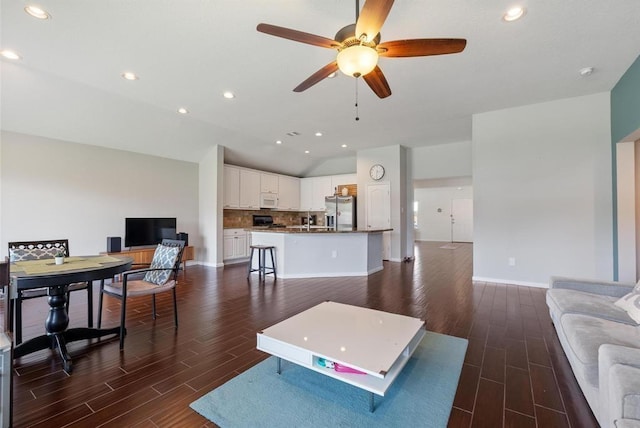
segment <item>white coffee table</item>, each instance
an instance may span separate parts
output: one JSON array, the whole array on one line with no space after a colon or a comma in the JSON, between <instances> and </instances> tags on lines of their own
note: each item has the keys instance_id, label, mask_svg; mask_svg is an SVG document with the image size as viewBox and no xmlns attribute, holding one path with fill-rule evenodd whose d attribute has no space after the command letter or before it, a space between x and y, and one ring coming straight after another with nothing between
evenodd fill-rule
<instances>
[{"instance_id":1,"label":"white coffee table","mask_svg":"<svg viewBox=\"0 0 640 428\"><path fill-rule=\"evenodd\" d=\"M277 357L279 374L281 367L281 358L370 392L370 411L374 410L374 394L383 396L410 358L425 334L425 323L420 319L354 306L332 302L324 302L316 306L263 330L257 334L257 349L264 351ZM364 374L338 372L324 367L318 363L323 359L364 372Z\"/></svg>"}]
</instances>

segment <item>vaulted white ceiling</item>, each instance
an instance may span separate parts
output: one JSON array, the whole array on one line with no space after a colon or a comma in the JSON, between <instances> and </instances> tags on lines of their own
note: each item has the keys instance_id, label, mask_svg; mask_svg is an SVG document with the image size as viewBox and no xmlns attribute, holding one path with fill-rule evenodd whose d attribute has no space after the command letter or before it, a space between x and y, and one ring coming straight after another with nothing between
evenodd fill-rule
<instances>
[{"instance_id":1,"label":"vaulted white ceiling","mask_svg":"<svg viewBox=\"0 0 640 428\"><path fill-rule=\"evenodd\" d=\"M525 1L527 15L518 22L505 23L500 18L513 1L495 0L408 0L396 1L381 31L382 40L452 37L469 41L463 54L414 58L381 58L379 63L393 92L387 99L378 99L362 81L357 83L360 121L355 121L356 79L342 75L321 82L302 93L291 92L294 87L335 58L335 51L257 33L256 24L264 22L332 38L342 26L355 22L355 2L348 0L173 0L37 1L38 5L50 13L53 19L38 21L22 10L30 1L2 0L0 49L13 49L23 57L18 61L1 60L1 128L5 130L122 149L196 162L216 143L226 146L226 157L233 163L300 176L328 157L353 156L358 149L396 144L413 147L471 140L471 114L610 90L640 53L640 4L637 0ZM131 83L120 76L126 70L141 76ZM596 71L589 77L581 77L577 70L591 66ZM230 101L221 96L228 89L237 95ZM175 112L182 105L191 112L186 116ZM286 136L289 131L300 132L299 137Z\"/></svg>"}]
</instances>

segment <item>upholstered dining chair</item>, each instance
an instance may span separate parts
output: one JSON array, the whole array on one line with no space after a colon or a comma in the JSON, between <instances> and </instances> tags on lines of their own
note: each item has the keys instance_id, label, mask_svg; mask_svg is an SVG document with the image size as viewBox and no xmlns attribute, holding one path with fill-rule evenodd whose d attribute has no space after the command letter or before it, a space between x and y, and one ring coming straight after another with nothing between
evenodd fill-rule
<instances>
[{"instance_id":1,"label":"upholstered dining chair","mask_svg":"<svg viewBox=\"0 0 640 428\"><path fill-rule=\"evenodd\" d=\"M65 257L69 257L69 244L67 239L60 239L56 240L29 241L17 242L8 242L9 261L13 262L51 258L63 253ZM13 299L11 319L15 319L14 335L16 346L22 342L22 301L34 298L47 296L47 288L37 288L39 289L21 290L15 290ZM66 310L69 311L70 292L81 290L87 290L87 302L88 326L93 327L93 297L92 290L87 282L70 284L68 287Z\"/></svg>"},{"instance_id":2,"label":"upholstered dining chair","mask_svg":"<svg viewBox=\"0 0 640 428\"><path fill-rule=\"evenodd\" d=\"M160 293L172 291L173 297L173 303L175 327L178 328L178 320L176 288L178 273L186 241L165 239L157 246L150 266L146 268L127 271L121 274L121 282L113 282L109 284L101 284L101 291L99 299L98 328L101 328L103 296L108 295L121 301L120 326L120 349L122 350L124 346L126 311L127 298L150 295L152 296L152 318L157 319L155 295Z\"/></svg>"}]
</instances>

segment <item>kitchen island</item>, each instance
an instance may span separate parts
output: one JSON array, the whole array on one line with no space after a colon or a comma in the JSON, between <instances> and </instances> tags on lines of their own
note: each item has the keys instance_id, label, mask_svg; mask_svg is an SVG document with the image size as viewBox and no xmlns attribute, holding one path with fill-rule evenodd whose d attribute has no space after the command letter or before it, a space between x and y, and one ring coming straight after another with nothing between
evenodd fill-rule
<instances>
[{"instance_id":1,"label":"kitchen island","mask_svg":"<svg viewBox=\"0 0 640 428\"><path fill-rule=\"evenodd\" d=\"M383 243L382 236L384 232L392 229L338 231L323 229L314 229L306 230L301 228L265 229L250 229L252 245L271 245L275 247L277 277L288 278L333 277L346 276L366 276L382 270ZM253 268L257 268L257 257L253 257Z\"/></svg>"}]
</instances>

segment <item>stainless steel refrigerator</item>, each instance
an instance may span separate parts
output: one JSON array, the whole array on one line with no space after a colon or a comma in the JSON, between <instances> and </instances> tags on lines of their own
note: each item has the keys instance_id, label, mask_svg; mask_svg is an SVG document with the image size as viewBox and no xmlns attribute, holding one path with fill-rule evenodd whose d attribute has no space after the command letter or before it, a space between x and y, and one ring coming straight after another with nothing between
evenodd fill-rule
<instances>
[{"instance_id":1,"label":"stainless steel refrigerator","mask_svg":"<svg viewBox=\"0 0 640 428\"><path fill-rule=\"evenodd\" d=\"M356 204L355 197L351 196L326 196L325 201L326 210L325 217L325 226L339 231L356 229Z\"/></svg>"}]
</instances>

